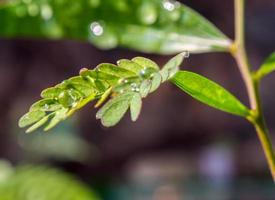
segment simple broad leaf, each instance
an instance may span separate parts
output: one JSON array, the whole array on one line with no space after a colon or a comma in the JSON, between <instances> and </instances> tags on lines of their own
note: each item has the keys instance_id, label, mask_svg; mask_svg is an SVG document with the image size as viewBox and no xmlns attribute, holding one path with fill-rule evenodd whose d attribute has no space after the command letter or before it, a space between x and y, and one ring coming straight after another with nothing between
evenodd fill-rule
<instances>
[{"instance_id":1,"label":"simple broad leaf","mask_svg":"<svg viewBox=\"0 0 275 200\"><path fill-rule=\"evenodd\" d=\"M188 94L199 101L217 109L233 114L238 115L244 117L249 117L249 109L245 106L234 96L225 89L219 85L208 79L202 76L192 72L184 71L179 71L170 81L181 89Z\"/></svg>"},{"instance_id":2,"label":"simple broad leaf","mask_svg":"<svg viewBox=\"0 0 275 200\"><path fill-rule=\"evenodd\" d=\"M259 70L256 72L256 76L259 80L260 79L269 74L273 72L274 70L275 72L275 52L271 54L264 62L261 66Z\"/></svg>"},{"instance_id":3,"label":"simple broad leaf","mask_svg":"<svg viewBox=\"0 0 275 200\"><path fill-rule=\"evenodd\" d=\"M81 0L68 2L51 0L46 1L36 0L30 1L9 1L0 11L0 18L1 24L0 37L12 38L17 37L28 37L56 39L72 39L88 41L102 49L111 49L120 46L138 50L144 52L167 54L173 54L185 51L192 53L210 52L217 51L229 51L232 42L211 23L195 11L185 5L173 0L121 0L117 1L111 0L99 0L89 1Z\"/></svg>"}]
</instances>

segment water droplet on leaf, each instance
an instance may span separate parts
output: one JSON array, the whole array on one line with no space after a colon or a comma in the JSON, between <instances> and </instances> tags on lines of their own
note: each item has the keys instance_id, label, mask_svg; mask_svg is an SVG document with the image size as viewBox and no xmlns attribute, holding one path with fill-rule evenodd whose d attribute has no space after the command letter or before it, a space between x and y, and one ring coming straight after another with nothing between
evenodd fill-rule
<instances>
[{"instance_id":1,"label":"water droplet on leaf","mask_svg":"<svg viewBox=\"0 0 275 200\"><path fill-rule=\"evenodd\" d=\"M103 26L97 22L93 22L92 24L91 22L90 29L95 36L99 36L103 34L104 32Z\"/></svg>"}]
</instances>

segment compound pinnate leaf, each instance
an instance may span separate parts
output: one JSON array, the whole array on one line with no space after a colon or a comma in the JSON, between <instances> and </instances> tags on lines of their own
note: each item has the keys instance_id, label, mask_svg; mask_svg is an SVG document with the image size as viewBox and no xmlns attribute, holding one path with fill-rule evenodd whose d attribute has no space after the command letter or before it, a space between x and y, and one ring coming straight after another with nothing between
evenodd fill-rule
<instances>
[{"instance_id":1,"label":"compound pinnate leaf","mask_svg":"<svg viewBox=\"0 0 275 200\"><path fill-rule=\"evenodd\" d=\"M0 19L1 23L0 36L8 38L21 37L36 37L54 39L74 39L91 42L98 47L104 49L114 48L120 46L135 49L144 52L167 54L173 54L185 51L193 53L221 51L229 51L232 42L211 23L197 12L182 4L173 0L152 0L148 1L142 0L102 0L86 1L82 0L76 1L71 1L68 5L67 1L60 1L50 0L46 1L36 0L29 1L21 0L16 1L9 1L0 11ZM90 2L99 2L95 4Z\"/></svg>"},{"instance_id":2,"label":"compound pinnate leaf","mask_svg":"<svg viewBox=\"0 0 275 200\"><path fill-rule=\"evenodd\" d=\"M259 80L260 79L269 74L273 72L274 70L275 72L275 52L273 52L264 62L261 66L259 70L256 72L256 76Z\"/></svg>"},{"instance_id":3,"label":"compound pinnate leaf","mask_svg":"<svg viewBox=\"0 0 275 200\"><path fill-rule=\"evenodd\" d=\"M248 117L250 113L249 109L245 106L234 96L225 89L219 85L208 79L202 76L192 72L184 71L180 71L175 74L175 76L169 80L181 89L188 94L199 101L217 109L233 114L238 115L244 117Z\"/></svg>"},{"instance_id":4,"label":"compound pinnate leaf","mask_svg":"<svg viewBox=\"0 0 275 200\"><path fill-rule=\"evenodd\" d=\"M146 97L150 93L154 92L160 85L162 81L162 77L159 68L156 63L149 59L140 57L137 57L130 60L123 59L118 62L118 66L107 63L100 64L93 70L84 69L80 70L80 75L70 78L55 86L42 91L41 96L43 98L32 105L28 113L19 120L19 126L22 127L30 126L27 130L27 132L31 132L45 124L44 130L46 131L54 127L60 122L64 120L89 103L94 100L98 100L95 107L98 107L105 103L96 114L96 118L101 120L102 124L108 127L113 126L119 122L130 107L132 121L136 121L140 112L142 103L141 99Z\"/></svg>"}]
</instances>

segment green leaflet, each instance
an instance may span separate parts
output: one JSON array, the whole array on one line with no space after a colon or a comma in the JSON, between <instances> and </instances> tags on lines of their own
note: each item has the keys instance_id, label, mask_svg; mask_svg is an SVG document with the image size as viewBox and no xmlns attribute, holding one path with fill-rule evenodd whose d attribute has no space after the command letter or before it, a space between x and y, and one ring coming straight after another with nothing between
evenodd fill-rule
<instances>
[{"instance_id":1,"label":"green leaflet","mask_svg":"<svg viewBox=\"0 0 275 200\"><path fill-rule=\"evenodd\" d=\"M31 111L26 114L20 118L19 123L19 127L21 127L22 128L32 124L38 121L44 117L46 115L44 111L38 110L33 110L35 111Z\"/></svg>"},{"instance_id":2,"label":"green leaflet","mask_svg":"<svg viewBox=\"0 0 275 200\"><path fill-rule=\"evenodd\" d=\"M152 0L148 1L144 0L93 0L89 1L85 0L71 1L69 2L65 1L47 0L49 1L34 0L30 1L18 0L17 3L7 3L0 11L0 18L1 24L0 37L10 38L21 37L50 38L48 39L72 39L88 41L100 48L105 49L114 48L118 46L134 49L144 52L167 54L173 54L185 51L192 53L210 52L217 51L228 51L232 42L211 23L197 12L182 4L176 1L170 0Z\"/></svg>"},{"instance_id":3,"label":"green leaflet","mask_svg":"<svg viewBox=\"0 0 275 200\"><path fill-rule=\"evenodd\" d=\"M113 98L113 99L109 101L97 112L96 117L97 119L101 119L102 124L107 127L110 127L116 125L121 119L129 108L129 103L132 97L133 93L134 92L128 92Z\"/></svg>"},{"instance_id":4,"label":"green leaflet","mask_svg":"<svg viewBox=\"0 0 275 200\"><path fill-rule=\"evenodd\" d=\"M259 80L266 76L267 75L273 72L274 70L275 72L275 52L273 52L264 62L261 66L259 70L255 73L257 79Z\"/></svg>"},{"instance_id":5,"label":"green leaflet","mask_svg":"<svg viewBox=\"0 0 275 200\"><path fill-rule=\"evenodd\" d=\"M122 59L118 61L118 66L107 63L100 64L93 70L84 69L80 70L80 75L70 78L55 86L42 91L41 96L43 98L32 105L28 113L19 120L19 126L22 127L30 126L26 132L31 132L44 125L44 130L46 131L52 128L92 101L98 100L95 107L98 107L105 103L99 110L96 115L96 119L101 119L102 124L108 127L113 126L120 121L129 108L131 113L131 120L136 121L141 110L142 101L141 99L146 97L150 93L154 92L158 88L162 82L162 75L157 64L149 59L141 57L136 57L131 60ZM178 70L178 66L183 58L181 54L172 59L169 65L163 68Z\"/></svg>"},{"instance_id":6,"label":"green leaflet","mask_svg":"<svg viewBox=\"0 0 275 200\"><path fill-rule=\"evenodd\" d=\"M159 69L158 65L153 61L149 59L142 57L136 57L132 59L132 61L138 64L144 68L144 69L149 68L153 68L157 70Z\"/></svg>"},{"instance_id":7,"label":"green leaflet","mask_svg":"<svg viewBox=\"0 0 275 200\"><path fill-rule=\"evenodd\" d=\"M49 123L45 126L44 131L46 131L54 127L55 126L61 121L65 119L66 119L68 110L67 108L63 108L55 112L53 117L51 118Z\"/></svg>"},{"instance_id":8,"label":"green leaflet","mask_svg":"<svg viewBox=\"0 0 275 200\"><path fill-rule=\"evenodd\" d=\"M140 93L142 98L145 98L149 93L151 89L152 84L150 80L145 80L141 83L140 88Z\"/></svg>"},{"instance_id":9,"label":"green leaflet","mask_svg":"<svg viewBox=\"0 0 275 200\"><path fill-rule=\"evenodd\" d=\"M142 105L142 99L139 93L135 93L132 97L131 102L130 100L130 105L131 117L132 121L136 121L138 118L141 111Z\"/></svg>"},{"instance_id":10,"label":"green leaflet","mask_svg":"<svg viewBox=\"0 0 275 200\"><path fill-rule=\"evenodd\" d=\"M186 52L182 52L171 59L166 63L160 72L160 73L162 77L162 82L164 82L173 76L178 70L179 72L179 67L181 64L184 58L184 57L188 56L188 53Z\"/></svg>"},{"instance_id":11,"label":"green leaflet","mask_svg":"<svg viewBox=\"0 0 275 200\"><path fill-rule=\"evenodd\" d=\"M245 106L235 97L225 89L219 85L208 79L202 76L192 72L184 71L180 71L175 74L175 76L169 80L176 85L181 89L194 98L210 106L215 108L226 112L244 117L248 117L250 113L249 109Z\"/></svg>"}]
</instances>

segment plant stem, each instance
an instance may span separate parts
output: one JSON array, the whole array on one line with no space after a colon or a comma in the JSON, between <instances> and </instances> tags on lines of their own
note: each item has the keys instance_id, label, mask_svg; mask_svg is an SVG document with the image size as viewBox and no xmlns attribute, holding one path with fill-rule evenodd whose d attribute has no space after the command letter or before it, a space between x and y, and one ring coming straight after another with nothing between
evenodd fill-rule
<instances>
[{"instance_id":1,"label":"plant stem","mask_svg":"<svg viewBox=\"0 0 275 200\"><path fill-rule=\"evenodd\" d=\"M256 130L263 149L271 172L274 182L275 180L275 157L273 148L268 129L267 129L262 109L259 91L259 84L257 79L253 79L252 72L250 68L246 51L245 47L244 18L244 8L245 0L235 0L235 42L231 50L232 55L233 55L237 63L248 93L251 108L253 112L249 119L249 120L254 126Z\"/></svg>"}]
</instances>

